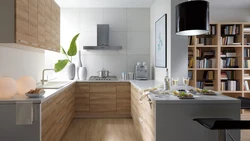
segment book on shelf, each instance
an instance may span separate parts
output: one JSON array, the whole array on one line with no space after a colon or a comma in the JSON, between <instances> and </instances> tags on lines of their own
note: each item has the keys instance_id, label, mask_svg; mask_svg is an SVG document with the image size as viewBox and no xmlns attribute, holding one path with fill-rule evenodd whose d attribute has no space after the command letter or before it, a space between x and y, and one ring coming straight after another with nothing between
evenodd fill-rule
<instances>
[{"instance_id":1,"label":"book on shelf","mask_svg":"<svg viewBox=\"0 0 250 141\"><path fill-rule=\"evenodd\" d=\"M192 45L193 41L193 37L191 36L188 37L189 43L189 45Z\"/></svg>"},{"instance_id":2,"label":"book on shelf","mask_svg":"<svg viewBox=\"0 0 250 141\"><path fill-rule=\"evenodd\" d=\"M216 25L210 25L210 28L209 35L216 35Z\"/></svg>"},{"instance_id":3,"label":"book on shelf","mask_svg":"<svg viewBox=\"0 0 250 141\"><path fill-rule=\"evenodd\" d=\"M227 26L223 26L221 32L222 30L222 35L236 35L240 33L240 25L229 25Z\"/></svg>"},{"instance_id":4,"label":"book on shelf","mask_svg":"<svg viewBox=\"0 0 250 141\"><path fill-rule=\"evenodd\" d=\"M191 57L193 56L193 51L192 50L188 50L188 56Z\"/></svg>"},{"instance_id":5,"label":"book on shelf","mask_svg":"<svg viewBox=\"0 0 250 141\"><path fill-rule=\"evenodd\" d=\"M244 68L250 68L250 60L244 60Z\"/></svg>"},{"instance_id":6,"label":"book on shelf","mask_svg":"<svg viewBox=\"0 0 250 141\"><path fill-rule=\"evenodd\" d=\"M201 49L196 49L196 55L197 57L201 57L202 56L202 52Z\"/></svg>"},{"instance_id":7,"label":"book on shelf","mask_svg":"<svg viewBox=\"0 0 250 141\"><path fill-rule=\"evenodd\" d=\"M205 51L202 53L202 57L210 58L215 56L215 51Z\"/></svg>"},{"instance_id":8,"label":"book on shelf","mask_svg":"<svg viewBox=\"0 0 250 141\"><path fill-rule=\"evenodd\" d=\"M206 37L199 37L198 39L198 43L196 44L201 45L212 45L212 38Z\"/></svg>"},{"instance_id":9,"label":"book on shelf","mask_svg":"<svg viewBox=\"0 0 250 141\"><path fill-rule=\"evenodd\" d=\"M208 80L214 80L214 71L204 71L203 75L203 79Z\"/></svg>"},{"instance_id":10,"label":"book on shelf","mask_svg":"<svg viewBox=\"0 0 250 141\"><path fill-rule=\"evenodd\" d=\"M213 81L197 81L196 83L196 87L202 89L214 90L214 86Z\"/></svg>"},{"instance_id":11,"label":"book on shelf","mask_svg":"<svg viewBox=\"0 0 250 141\"><path fill-rule=\"evenodd\" d=\"M226 55L226 57L236 57L236 52L227 52Z\"/></svg>"},{"instance_id":12,"label":"book on shelf","mask_svg":"<svg viewBox=\"0 0 250 141\"><path fill-rule=\"evenodd\" d=\"M236 58L221 58L221 68L238 68L238 59Z\"/></svg>"},{"instance_id":13,"label":"book on shelf","mask_svg":"<svg viewBox=\"0 0 250 141\"><path fill-rule=\"evenodd\" d=\"M229 80L236 79L236 71L221 71L221 80Z\"/></svg>"},{"instance_id":14,"label":"book on shelf","mask_svg":"<svg viewBox=\"0 0 250 141\"><path fill-rule=\"evenodd\" d=\"M188 75L189 79L191 79L192 81L193 75L193 71L188 71Z\"/></svg>"},{"instance_id":15,"label":"book on shelf","mask_svg":"<svg viewBox=\"0 0 250 141\"><path fill-rule=\"evenodd\" d=\"M250 49L248 48L244 48L244 57L250 57Z\"/></svg>"},{"instance_id":16,"label":"book on shelf","mask_svg":"<svg viewBox=\"0 0 250 141\"><path fill-rule=\"evenodd\" d=\"M248 81L244 81L244 89L245 91L249 91L249 86Z\"/></svg>"},{"instance_id":17,"label":"book on shelf","mask_svg":"<svg viewBox=\"0 0 250 141\"><path fill-rule=\"evenodd\" d=\"M250 27L244 27L243 29L244 33L250 33Z\"/></svg>"},{"instance_id":18,"label":"book on shelf","mask_svg":"<svg viewBox=\"0 0 250 141\"><path fill-rule=\"evenodd\" d=\"M235 80L229 80L225 81L222 81L221 84L221 91L240 91L240 85L239 81Z\"/></svg>"},{"instance_id":19,"label":"book on shelf","mask_svg":"<svg viewBox=\"0 0 250 141\"><path fill-rule=\"evenodd\" d=\"M193 61L194 59L193 58L189 58L188 61L188 68L193 68Z\"/></svg>"},{"instance_id":20,"label":"book on shelf","mask_svg":"<svg viewBox=\"0 0 250 141\"><path fill-rule=\"evenodd\" d=\"M196 60L196 68L216 68L216 63L215 58L210 58L212 59L203 58L205 59Z\"/></svg>"}]
</instances>

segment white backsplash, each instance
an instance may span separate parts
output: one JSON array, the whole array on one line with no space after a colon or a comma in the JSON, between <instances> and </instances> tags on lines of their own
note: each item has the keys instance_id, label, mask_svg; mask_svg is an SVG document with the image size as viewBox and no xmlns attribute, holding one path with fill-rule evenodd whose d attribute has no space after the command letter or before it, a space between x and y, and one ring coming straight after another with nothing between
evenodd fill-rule
<instances>
[{"instance_id":1,"label":"white backsplash","mask_svg":"<svg viewBox=\"0 0 250 141\"><path fill-rule=\"evenodd\" d=\"M137 61L145 62L150 66L150 8L95 8L70 9L66 9L61 9L61 45L67 49L69 45L71 39L75 34L80 33L77 44L78 44L78 48L82 50L82 55L83 62L87 69L88 73L88 77L95 75L97 75L97 71L101 70L103 68L108 69L111 73L119 78L121 77L121 73L125 71L125 72L134 71L134 67ZM110 46L121 46L124 48L119 51L83 51L83 46L97 46L97 24L110 24ZM59 55L50 55L50 53L46 52L46 67L52 67L57 60ZM73 61L77 66L78 62L78 58L74 56ZM63 71L60 76L63 77L65 73Z\"/></svg>"}]
</instances>

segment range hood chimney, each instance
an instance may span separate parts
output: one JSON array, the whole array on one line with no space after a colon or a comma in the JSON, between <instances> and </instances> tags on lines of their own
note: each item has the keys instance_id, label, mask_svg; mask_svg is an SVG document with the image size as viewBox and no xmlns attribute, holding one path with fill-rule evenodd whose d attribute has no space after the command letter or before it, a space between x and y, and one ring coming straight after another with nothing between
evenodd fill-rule
<instances>
[{"instance_id":1,"label":"range hood chimney","mask_svg":"<svg viewBox=\"0 0 250 141\"><path fill-rule=\"evenodd\" d=\"M121 50L122 48L122 46L109 46L109 25L107 24L98 24L97 27L97 46L83 46L83 49L86 50Z\"/></svg>"}]
</instances>

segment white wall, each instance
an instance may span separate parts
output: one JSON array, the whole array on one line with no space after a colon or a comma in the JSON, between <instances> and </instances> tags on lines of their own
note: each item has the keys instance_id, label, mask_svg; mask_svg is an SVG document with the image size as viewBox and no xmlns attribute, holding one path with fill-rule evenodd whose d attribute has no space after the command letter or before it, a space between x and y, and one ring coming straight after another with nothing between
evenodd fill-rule
<instances>
[{"instance_id":1,"label":"white wall","mask_svg":"<svg viewBox=\"0 0 250 141\"><path fill-rule=\"evenodd\" d=\"M244 8L217 8L211 7L210 10L210 21L213 22L249 22L250 20L250 9Z\"/></svg>"},{"instance_id":2,"label":"white wall","mask_svg":"<svg viewBox=\"0 0 250 141\"><path fill-rule=\"evenodd\" d=\"M0 72L0 77L5 76L11 77L15 79L17 79L22 76L27 75L31 76L35 78L37 82L41 80L41 77L42 71L44 67L44 52L42 52L30 51L21 49L6 47L0 46L0 67L1 65Z\"/></svg>"},{"instance_id":3,"label":"white wall","mask_svg":"<svg viewBox=\"0 0 250 141\"><path fill-rule=\"evenodd\" d=\"M114 75L120 78L122 72L127 72L131 71L134 72L134 67L137 61L145 61L149 66L150 62L150 8L84 8L80 9L61 9L61 45L67 49L72 38L75 34L80 33L78 41L78 48L82 50L83 46L97 46L97 34L96 32L97 24L110 24L110 46L121 46L124 48L120 51L82 51L82 59L83 59L88 71L88 77L97 75L97 71L103 68L107 69ZM46 60L50 61L50 63L46 63L46 67L53 67L53 64L59 59L54 55L49 54L51 53L46 53ZM77 64L78 58L74 57L74 63Z\"/></svg>"},{"instance_id":4,"label":"white wall","mask_svg":"<svg viewBox=\"0 0 250 141\"><path fill-rule=\"evenodd\" d=\"M188 45L187 38L188 37L181 37L176 35L175 32L175 6L180 3L186 1L184 0L156 0L153 5L152 5L150 10L151 32L151 53L150 58L151 56L151 68L153 71L153 77L158 81L163 81L164 79L165 74L166 70L165 68L156 68L154 67L155 63L155 23L159 18L165 14L167 14L167 47L168 51L167 58L167 64L168 62L167 68L169 68L170 74L170 76L174 77L178 77L181 78L187 76L188 70L188 64L187 60L188 56L187 57L188 52L187 43ZM181 80L179 83L181 84Z\"/></svg>"}]
</instances>

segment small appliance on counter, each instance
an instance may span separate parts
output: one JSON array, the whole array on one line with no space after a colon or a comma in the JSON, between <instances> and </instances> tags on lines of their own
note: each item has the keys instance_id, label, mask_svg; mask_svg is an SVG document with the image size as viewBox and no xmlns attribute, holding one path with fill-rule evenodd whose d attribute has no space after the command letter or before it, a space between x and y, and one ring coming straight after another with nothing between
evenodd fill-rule
<instances>
[{"instance_id":1,"label":"small appliance on counter","mask_svg":"<svg viewBox=\"0 0 250 141\"><path fill-rule=\"evenodd\" d=\"M148 80L148 65L147 67L146 62L140 63L142 62L137 62L137 65L135 67L135 79L138 80Z\"/></svg>"}]
</instances>

